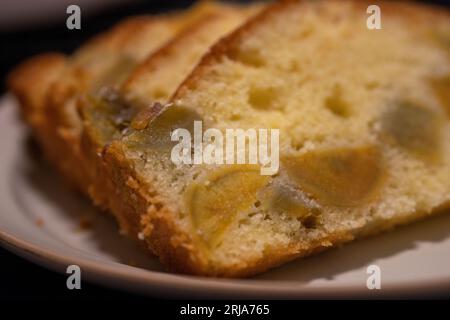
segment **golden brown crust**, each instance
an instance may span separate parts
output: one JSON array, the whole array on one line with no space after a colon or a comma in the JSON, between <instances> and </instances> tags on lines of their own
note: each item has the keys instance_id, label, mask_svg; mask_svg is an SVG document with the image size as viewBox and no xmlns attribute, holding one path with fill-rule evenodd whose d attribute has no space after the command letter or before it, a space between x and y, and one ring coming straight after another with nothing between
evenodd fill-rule
<instances>
[{"instance_id":1,"label":"golden brown crust","mask_svg":"<svg viewBox=\"0 0 450 320\"><path fill-rule=\"evenodd\" d=\"M210 21L215 19L219 14L214 12L204 17L188 27L190 28L183 30L173 38L166 44L160 48L148 57L147 57L145 61L139 65L127 79L123 86L125 92L134 86L136 82L140 80L144 76L148 73L158 68L161 62L166 56L171 54L176 51L180 50L179 45L180 40L184 40L194 34L198 30L208 25Z\"/></svg>"},{"instance_id":2,"label":"golden brown crust","mask_svg":"<svg viewBox=\"0 0 450 320\"><path fill-rule=\"evenodd\" d=\"M206 261L195 248L191 238L177 227L173 214L160 199L157 191L148 185L144 185L134 176L134 172L124 154L120 143L114 142L104 150L104 157L106 173L114 184L116 192L110 203L110 208L120 223L122 230L132 236L137 238L139 233L141 232L150 248L170 270L177 272L193 274L208 274L208 267Z\"/></svg>"},{"instance_id":3,"label":"golden brown crust","mask_svg":"<svg viewBox=\"0 0 450 320\"><path fill-rule=\"evenodd\" d=\"M14 69L8 77L7 83L10 90L18 99L21 107L21 111L22 115L31 126L35 129L41 126L42 121L45 121L45 115L43 111L45 107L47 94L47 90L51 83L57 78L64 68L66 64L66 59L64 55L57 53L46 53L31 58L27 60Z\"/></svg>"},{"instance_id":4,"label":"golden brown crust","mask_svg":"<svg viewBox=\"0 0 450 320\"><path fill-rule=\"evenodd\" d=\"M14 70L10 75L8 79L8 86L12 93L18 98L21 112L23 117L32 129L34 136L43 148L45 156L53 163L57 164L57 167L60 172L72 186L77 186L77 182L72 179L74 169L70 164L66 165L66 155L61 152L63 147L53 133L53 124L50 120L47 113L49 89L53 84L67 68L67 59L64 55L57 53L47 53L32 58L23 63Z\"/></svg>"},{"instance_id":5,"label":"golden brown crust","mask_svg":"<svg viewBox=\"0 0 450 320\"><path fill-rule=\"evenodd\" d=\"M202 58L196 67L184 81L180 85L170 100L174 102L187 90L193 87L206 71L207 67L219 61L220 57L227 55L235 47L236 43L248 33L252 31L254 27L268 19L271 15L283 10L297 1L294 0L283 1L280 1L270 6L268 6L258 14L247 20L245 24L227 36L222 38L213 46L210 49Z\"/></svg>"}]
</instances>

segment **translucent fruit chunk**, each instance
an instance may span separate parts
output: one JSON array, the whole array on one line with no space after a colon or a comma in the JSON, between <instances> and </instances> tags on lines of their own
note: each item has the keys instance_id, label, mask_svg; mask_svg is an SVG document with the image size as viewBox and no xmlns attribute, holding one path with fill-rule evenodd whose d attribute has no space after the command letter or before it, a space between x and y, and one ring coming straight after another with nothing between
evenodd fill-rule
<instances>
[{"instance_id":1,"label":"translucent fruit chunk","mask_svg":"<svg viewBox=\"0 0 450 320\"><path fill-rule=\"evenodd\" d=\"M194 121L203 119L195 111L179 106L169 106L163 110L159 110L157 113L143 109L132 121L132 126L135 130L128 138L128 142L137 146L158 151L165 152L170 151L173 146L176 142L171 142L171 133L176 129L183 128L189 130L192 134L194 125Z\"/></svg>"},{"instance_id":2,"label":"translucent fruit chunk","mask_svg":"<svg viewBox=\"0 0 450 320\"><path fill-rule=\"evenodd\" d=\"M395 105L384 114L381 119L382 135L387 141L393 143L397 146L419 157L429 160L437 159L440 152L440 135L442 123L437 113L433 111L413 104L408 102L400 102Z\"/></svg>"},{"instance_id":3,"label":"translucent fruit chunk","mask_svg":"<svg viewBox=\"0 0 450 320\"><path fill-rule=\"evenodd\" d=\"M274 212L280 214L284 214L302 221L302 223L308 222L309 224L321 213L319 206L313 201L307 198L306 195L284 180L279 182L270 184L261 191L258 196L262 200L260 200L262 208L269 212ZM311 228L311 225L307 226Z\"/></svg>"},{"instance_id":4,"label":"translucent fruit chunk","mask_svg":"<svg viewBox=\"0 0 450 320\"><path fill-rule=\"evenodd\" d=\"M230 225L235 220L239 213L244 212L252 208L257 200L257 192L268 183L269 177L260 175L259 167L247 166L232 166L213 174L206 182L193 185L189 193L189 209L193 224L200 235L208 246L213 247L219 244L224 233Z\"/></svg>"},{"instance_id":5,"label":"translucent fruit chunk","mask_svg":"<svg viewBox=\"0 0 450 320\"><path fill-rule=\"evenodd\" d=\"M316 200L319 204L329 206L348 207L361 205L370 200L371 198L379 189L383 174L380 154L377 148L372 146L367 147L334 149L330 150L313 151L298 157L285 157L282 162L289 176L298 187Z\"/></svg>"},{"instance_id":6,"label":"translucent fruit chunk","mask_svg":"<svg viewBox=\"0 0 450 320\"><path fill-rule=\"evenodd\" d=\"M95 134L97 141L100 145L105 145L111 141L111 140L119 138L123 132L129 125L130 121L137 112L136 108L123 100L119 93L114 89L110 87L105 87L96 95L88 95L81 100L82 105L81 112L84 119L92 124L89 128Z\"/></svg>"}]
</instances>

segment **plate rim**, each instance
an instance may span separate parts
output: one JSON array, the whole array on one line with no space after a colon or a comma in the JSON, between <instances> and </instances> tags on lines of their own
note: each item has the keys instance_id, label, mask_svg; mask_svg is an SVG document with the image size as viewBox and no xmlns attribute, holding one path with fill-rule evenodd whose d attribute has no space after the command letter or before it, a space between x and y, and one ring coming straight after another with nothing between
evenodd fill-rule
<instances>
[{"instance_id":1,"label":"plate rim","mask_svg":"<svg viewBox=\"0 0 450 320\"><path fill-rule=\"evenodd\" d=\"M148 295L153 295L157 292L168 297L183 297L196 298L207 297L211 299L224 298L244 299L253 298L291 299L300 298L373 298L402 297L433 294L450 290L450 277L432 280L406 281L391 282L380 290L370 290L362 286L351 285L340 287L321 285L314 287L306 287L279 280L241 279L231 279L211 278L187 275L166 273L138 268L117 262L111 261L111 265L91 259L62 254L35 244L0 230L0 245L28 260L63 274L63 269L72 264L79 265L88 282L92 282L132 292L137 292Z\"/></svg>"}]
</instances>

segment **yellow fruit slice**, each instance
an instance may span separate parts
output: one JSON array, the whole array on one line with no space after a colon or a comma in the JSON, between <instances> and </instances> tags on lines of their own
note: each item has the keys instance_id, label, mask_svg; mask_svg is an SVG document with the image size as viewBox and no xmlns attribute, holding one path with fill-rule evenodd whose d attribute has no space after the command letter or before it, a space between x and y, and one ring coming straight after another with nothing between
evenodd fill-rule
<instances>
[{"instance_id":1,"label":"yellow fruit slice","mask_svg":"<svg viewBox=\"0 0 450 320\"><path fill-rule=\"evenodd\" d=\"M171 133L176 129L183 128L189 130L193 136L194 121L201 121L202 119L195 111L179 106L170 106L162 110L158 110L144 109L134 118L131 125L134 130L132 134L127 137L127 142L130 147L144 148L151 151L155 151L167 153L172 149L176 142L171 141ZM152 106L159 109L159 103Z\"/></svg>"},{"instance_id":2,"label":"yellow fruit slice","mask_svg":"<svg viewBox=\"0 0 450 320\"><path fill-rule=\"evenodd\" d=\"M292 180L300 189L308 194L320 204L326 206L349 207L357 206L366 203L379 189L383 174L380 153L376 147L368 146L367 147L351 148L345 148L310 152L299 157L285 157L282 162L289 176Z\"/></svg>"},{"instance_id":3,"label":"yellow fruit slice","mask_svg":"<svg viewBox=\"0 0 450 320\"><path fill-rule=\"evenodd\" d=\"M417 156L427 160L433 160L437 159L440 153L440 137L442 124L438 114L432 110L417 106L408 102L402 102L396 104L393 108L389 109L382 117L381 122L382 137L388 142L393 144Z\"/></svg>"},{"instance_id":4,"label":"yellow fruit slice","mask_svg":"<svg viewBox=\"0 0 450 320\"><path fill-rule=\"evenodd\" d=\"M274 212L280 214L285 214L299 220L309 228L313 226L315 219L321 212L318 205L299 190L285 181L278 181L280 182L270 184L259 193L259 196L262 208L269 212Z\"/></svg>"},{"instance_id":5,"label":"yellow fruit slice","mask_svg":"<svg viewBox=\"0 0 450 320\"><path fill-rule=\"evenodd\" d=\"M268 183L270 177L261 175L259 167L242 165L234 165L215 172L205 182L192 185L189 194L188 204L192 221L199 235L209 247L213 247L219 244L224 233L240 213L250 210L255 204L257 200L257 192Z\"/></svg>"},{"instance_id":6,"label":"yellow fruit slice","mask_svg":"<svg viewBox=\"0 0 450 320\"><path fill-rule=\"evenodd\" d=\"M111 140L119 138L123 132L129 125L132 118L133 118L137 111L132 105L127 104L113 88L105 87L103 90L101 95L86 95L81 101L83 118L92 124L89 127L92 133L95 134L98 145L107 145Z\"/></svg>"}]
</instances>

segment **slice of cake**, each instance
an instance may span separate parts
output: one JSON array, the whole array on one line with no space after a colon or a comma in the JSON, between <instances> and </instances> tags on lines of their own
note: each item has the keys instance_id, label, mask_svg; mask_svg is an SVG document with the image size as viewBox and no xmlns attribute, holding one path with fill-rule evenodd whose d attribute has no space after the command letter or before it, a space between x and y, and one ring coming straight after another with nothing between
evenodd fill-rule
<instances>
[{"instance_id":1,"label":"slice of cake","mask_svg":"<svg viewBox=\"0 0 450 320\"><path fill-rule=\"evenodd\" d=\"M63 72L67 65L67 58L63 55L59 53L46 53L31 58L15 68L8 78L8 87L18 100L21 116L31 128L34 137L46 152L46 157L50 159L56 164L62 161L63 156L53 145L54 135L49 132L47 123L48 119L47 112L44 111L48 103L48 89L52 84Z\"/></svg>"},{"instance_id":2,"label":"slice of cake","mask_svg":"<svg viewBox=\"0 0 450 320\"><path fill-rule=\"evenodd\" d=\"M305 256L369 234L375 233L428 216L450 204L450 120L448 115L450 62L449 45L450 16L447 11L414 4L376 1L382 12L382 30L369 30L367 24L369 3L358 1L320 1L284 1L274 5L216 44L179 88L167 105L156 104L140 112L125 129L123 138L110 143L101 153L116 193L110 196L123 204L115 212L132 223L133 229L171 270L184 273L229 277L253 275L298 257ZM194 135L194 120L201 121L204 129L279 129L279 171L273 175L261 175L260 166L249 164L175 164L171 158L176 142L170 140L174 130L184 128ZM149 77L141 85L129 88L126 95L115 97L116 102L133 96L138 103L167 95L163 90L155 90L158 79Z\"/></svg>"}]
</instances>

